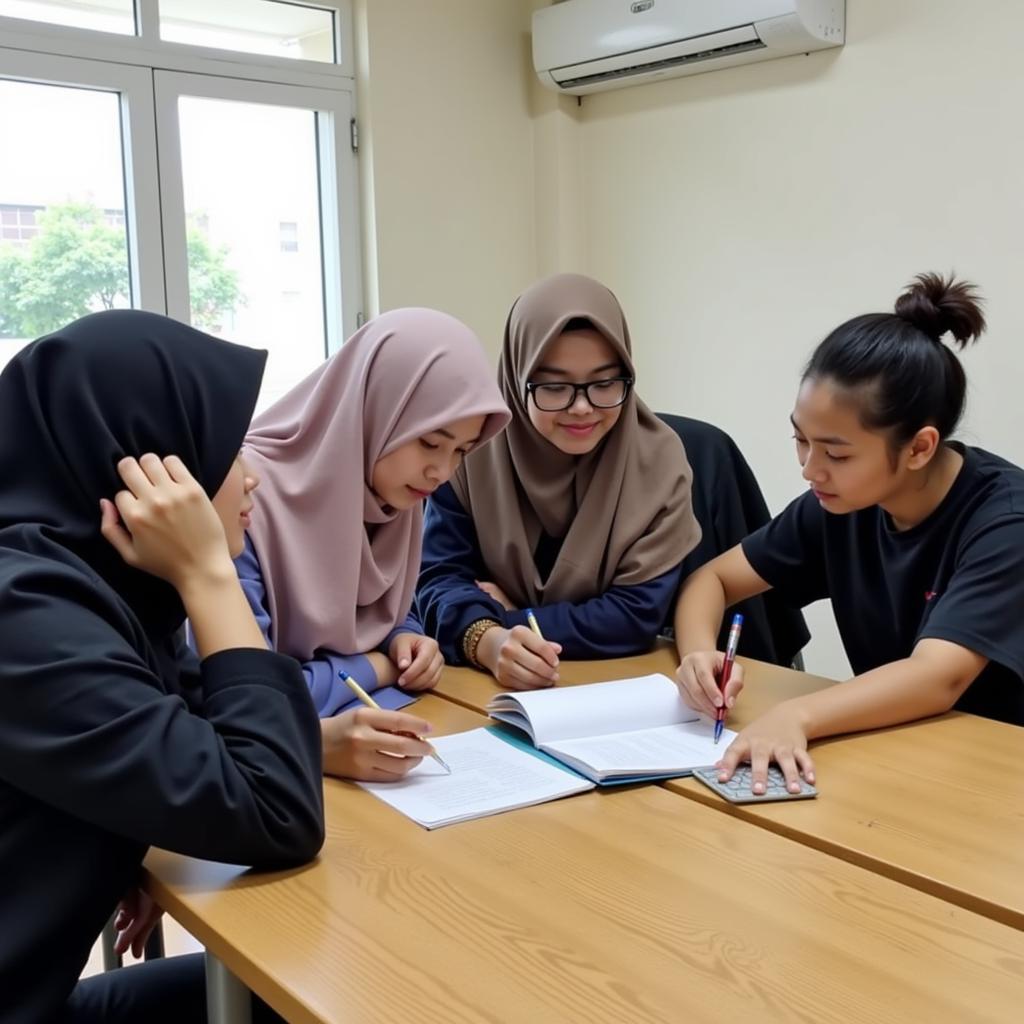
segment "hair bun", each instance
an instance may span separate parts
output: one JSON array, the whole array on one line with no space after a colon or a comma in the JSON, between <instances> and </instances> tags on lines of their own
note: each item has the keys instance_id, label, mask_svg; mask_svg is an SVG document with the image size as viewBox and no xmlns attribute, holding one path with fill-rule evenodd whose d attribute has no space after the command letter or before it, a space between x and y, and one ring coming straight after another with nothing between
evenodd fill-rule
<instances>
[{"instance_id":1,"label":"hair bun","mask_svg":"<svg viewBox=\"0 0 1024 1024\"><path fill-rule=\"evenodd\" d=\"M937 343L947 332L951 333L961 349L974 340L984 331L986 324L981 308L982 301L974 285L965 281L957 281L952 274L947 279L936 273L923 273L916 276L913 282L895 304L896 315L912 324Z\"/></svg>"}]
</instances>

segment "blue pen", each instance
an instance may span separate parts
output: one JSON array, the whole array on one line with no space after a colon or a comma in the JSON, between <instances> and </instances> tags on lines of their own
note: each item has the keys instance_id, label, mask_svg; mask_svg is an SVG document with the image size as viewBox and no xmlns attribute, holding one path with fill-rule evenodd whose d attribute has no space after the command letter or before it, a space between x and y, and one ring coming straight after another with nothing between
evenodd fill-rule
<instances>
[{"instance_id":1,"label":"blue pen","mask_svg":"<svg viewBox=\"0 0 1024 1024\"><path fill-rule=\"evenodd\" d=\"M525 612L529 626L538 637L543 640L544 638L532 608L526 608Z\"/></svg>"},{"instance_id":2,"label":"blue pen","mask_svg":"<svg viewBox=\"0 0 1024 1024\"><path fill-rule=\"evenodd\" d=\"M742 613L735 613L731 625L723 664L718 683L723 699L722 705L717 709L714 731L714 742L717 746L722 734L726 712L725 693L727 685L730 679L738 645L743 619Z\"/></svg>"}]
</instances>

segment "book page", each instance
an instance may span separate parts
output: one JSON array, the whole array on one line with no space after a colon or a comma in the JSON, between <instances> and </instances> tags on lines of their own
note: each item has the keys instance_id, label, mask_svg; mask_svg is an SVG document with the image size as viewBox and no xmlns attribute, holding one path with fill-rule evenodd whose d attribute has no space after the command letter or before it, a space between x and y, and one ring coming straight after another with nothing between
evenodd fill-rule
<instances>
[{"instance_id":1,"label":"book page","mask_svg":"<svg viewBox=\"0 0 1024 1024\"><path fill-rule=\"evenodd\" d=\"M720 758L737 734L725 728L718 746L713 743L713 721L704 717L695 722L680 723L651 729L576 739L545 745L545 749L559 757L565 756L586 766L597 774L655 774L675 772L713 764Z\"/></svg>"},{"instance_id":2,"label":"book page","mask_svg":"<svg viewBox=\"0 0 1024 1024\"><path fill-rule=\"evenodd\" d=\"M543 802L590 789L593 784L481 729L430 740L453 771L450 776L432 759L426 758L403 779L392 783L362 782L356 783L421 825L430 828Z\"/></svg>"},{"instance_id":3,"label":"book page","mask_svg":"<svg viewBox=\"0 0 1024 1024\"><path fill-rule=\"evenodd\" d=\"M699 715L685 704L675 683L662 674L591 684L497 695L487 707L493 717L501 718L500 709L510 706L521 708L531 723L533 737L538 745L576 738L645 729L696 720Z\"/></svg>"}]
</instances>

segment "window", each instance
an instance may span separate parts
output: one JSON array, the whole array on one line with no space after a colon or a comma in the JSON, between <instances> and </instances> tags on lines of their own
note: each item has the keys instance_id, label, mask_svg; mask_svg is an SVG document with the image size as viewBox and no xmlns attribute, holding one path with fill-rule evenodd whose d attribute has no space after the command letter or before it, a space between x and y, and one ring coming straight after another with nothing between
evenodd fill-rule
<instances>
[{"instance_id":1,"label":"window","mask_svg":"<svg viewBox=\"0 0 1024 1024\"><path fill-rule=\"evenodd\" d=\"M270 351L259 406L263 408L312 370L354 327L344 296L358 293L345 283L353 278L350 256L356 252L354 183L332 168L352 167L353 153L329 128L349 124L351 96L310 89L279 89L266 84L157 71L156 96L158 147L167 172L161 176L164 238L177 254L167 262L167 311L210 332ZM295 242L283 261L283 243ZM283 233L281 225L293 225L294 233ZM281 297L284 291L295 293L287 302Z\"/></svg>"},{"instance_id":2,"label":"window","mask_svg":"<svg viewBox=\"0 0 1024 1024\"><path fill-rule=\"evenodd\" d=\"M165 40L226 49L239 52L333 63L336 59L334 14L330 11L305 4L274 0L160 0L160 36Z\"/></svg>"},{"instance_id":3,"label":"window","mask_svg":"<svg viewBox=\"0 0 1024 1024\"><path fill-rule=\"evenodd\" d=\"M21 206L9 204L0 204L0 241L19 242L25 242L36 236L39 231L37 215L45 210L43 206Z\"/></svg>"},{"instance_id":4,"label":"window","mask_svg":"<svg viewBox=\"0 0 1024 1024\"><path fill-rule=\"evenodd\" d=\"M284 221L279 223L280 245L281 252L298 252L298 223Z\"/></svg>"},{"instance_id":5,"label":"window","mask_svg":"<svg viewBox=\"0 0 1024 1024\"><path fill-rule=\"evenodd\" d=\"M93 88L72 88L0 78L0 138L33 140L31 145L19 146L17 159L0 160L0 362L4 365L23 343L88 313L131 304L132 284L125 222L124 155L121 133L119 96L116 92ZM48 126L46 133L38 130L40 123Z\"/></svg>"},{"instance_id":6,"label":"window","mask_svg":"<svg viewBox=\"0 0 1024 1024\"><path fill-rule=\"evenodd\" d=\"M67 11L132 11L118 0L54 3L32 0L0 0L0 138L32 138L14 160L0 160L0 367L27 341L92 310L127 305L161 312L232 340L270 350L260 408L301 379L358 326L360 286L355 160L347 138L354 105L348 50L335 47L352 19L347 3L317 7L266 0L139 0L137 39L108 39L106 32L53 27ZM187 42L170 42L156 33L191 19L195 25L294 36L303 32L329 36L331 58L257 54L224 60ZM50 26L31 35L25 27L29 7ZM41 39L52 52L39 53Z\"/></svg>"},{"instance_id":7,"label":"window","mask_svg":"<svg viewBox=\"0 0 1024 1024\"><path fill-rule=\"evenodd\" d=\"M288 59L336 63L338 58L336 42L336 11L291 0L157 0L159 38L166 41ZM61 26L127 35L145 34L140 28L141 17L132 0L0 0L0 16Z\"/></svg>"},{"instance_id":8,"label":"window","mask_svg":"<svg viewBox=\"0 0 1024 1024\"><path fill-rule=\"evenodd\" d=\"M70 0L0 0L0 16L10 17L72 27L129 35L134 34L136 30L135 14L132 0L90 0L89 4Z\"/></svg>"}]
</instances>

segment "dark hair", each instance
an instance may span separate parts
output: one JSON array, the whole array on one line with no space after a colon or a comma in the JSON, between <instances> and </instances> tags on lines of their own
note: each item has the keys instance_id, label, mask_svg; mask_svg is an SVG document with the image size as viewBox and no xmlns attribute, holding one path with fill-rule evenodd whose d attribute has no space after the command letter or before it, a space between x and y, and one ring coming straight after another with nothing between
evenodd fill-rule
<instances>
[{"instance_id":1,"label":"dark hair","mask_svg":"<svg viewBox=\"0 0 1024 1024\"><path fill-rule=\"evenodd\" d=\"M594 325L590 319L583 317L574 317L567 322L561 329L561 333L591 330L595 329Z\"/></svg>"},{"instance_id":2,"label":"dark hair","mask_svg":"<svg viewBox=\"0 0 1024 1024\"><path fill-rule=\"evenodd\" d=\"M862 315L849 320L835 329L818 345L804 371L803 378L828 379L854 395L859 406L861 422L869 429L889 431L891 448L900 448L925 425L934 425L943 441L952 434L961 418L965 402L966 380L964 370L952 347L941 341L948 332L961 350L986 328L980 299L973 284L932 273L921 273L895 303L895 313Z\"/></svg>"}]
</instances>

